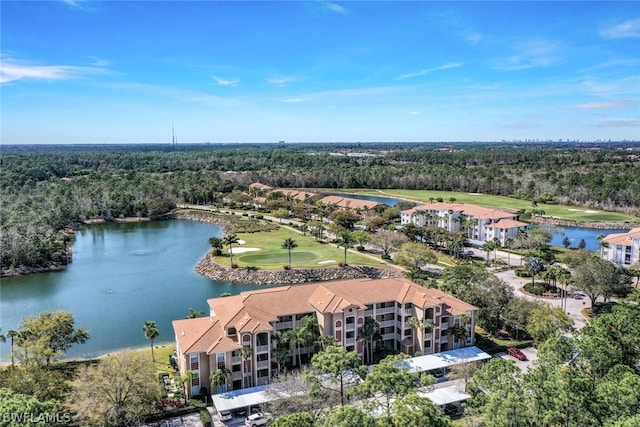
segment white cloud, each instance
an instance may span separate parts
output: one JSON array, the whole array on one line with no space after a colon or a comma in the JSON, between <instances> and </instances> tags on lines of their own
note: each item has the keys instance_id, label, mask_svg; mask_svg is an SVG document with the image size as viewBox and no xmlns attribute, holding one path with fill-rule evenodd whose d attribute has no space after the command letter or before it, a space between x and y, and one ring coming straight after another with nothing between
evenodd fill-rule
<instances>
[{"instance_id":1,"label":"white cloud","mask_svg":"<svg viewBox=\"0 0 640 427\"><path fill-rule=\"evenodd\" d=\"M409 114L413 116L417 116L421 114L419 111L410 111Z\"/></svg>"},{"instance_id":2,"label":"white cloud","mask_svg":"<svg viewBox=\"0 0 640 427\"><path fill-rule=\"evenodd\" d=\"M325 9L329 10L333 12L342 14L346 13L346 9L343 7L335 3L330 2L326 2L324 3L323 4Z\"/></svg>"},{"instance_id":3,"label":"white cloud","mask_svg":"<svg viewBox=\"0 0 640 427\"><path fill-rule=\"evenodd\" d=\"M583 110L590 110L613 109L617 109L626 108L628 102L624 101L610 101L608 102L595 102L585 103L579 104L572 106L572 109Z\"/></svg>"},{"instance_id":4,"label":"white cloud","mask_svg":"<svg viewBox=\"0 0 640 427\"><path fill-rule=\"evenodd\" d=\"M633 119L614 119L610 120L602 121L597 124L598 127L640 127L640 118Z\"/></svg>"},{"instance_id":5,"label":"white cloud","mask_svg":"<svg viewBox=\"0 0 640 427\"><path fill-rule=\"evenodd\" d=\"M560 46L556 43L545 40L532 40L527 42L521 43L513 47L516 53L497 62L495 68L502 70L511 71L519 70L537 67L548 67L560 62L562 58L559 54Z\"/></svg>"},{"instance_id":6,"label":"white cloud","mask_svg":"<svg viewBox=\"0 0 640 427\"><path fill-rule=\"evenodd\" d=\"M70 80L84 78L89 75L104 74L108 74L111 72L102 66L94 66L90 67L84 66L62 65L34 65L3 58L0 73L0 84L22 80L42 80L51 81Z\"/></svg>"},{"instance_id":7,"label":"white cloud","mask_svg":"<svg viewBox=\"0 0 640 427\"><path fill-rule=\"evenodd\" d=\"M267 79L267 82L277 87L284 87L286 84L291 82L295 80L295 78L290 76L286 76L286 77Z\"/></svg>"},{"instance_id":8,"label":"white cloud","mask_svg":"<svg viewBox=\"0 0 640 427\"><path fill-rule=\"evenodd\" d=\"M455 62L453 63L447 63L440 66L421 70L417 72L403 74L395 78L395 80L402 80L421 76L437 71L441 71L449 69L458 68L462 66L463 64L459 62Z\"/></svg>"},{"instance_id":9,"label":"white cloud","mask_svg":"<svg viewBox=\"0 0 640 427\"><path fill-rule=\"evenodd\" d=\"M292 97L290 98L286 98L281 100L282 102L287 103L299 103L309 101L313 98L311 97Z\"/></svg>"},{"instance_id":10,"label":"white cloud","mask_svg":"<svg viewBox=\"0 0 640 427\"><path fill-rule=\"evenodd\" d=\"M636 38L640 37L640 18L625 21L615 25L601 29L599 33L602 37L609 38Z\"/></svg>"},{"instance_id":11,"label":"white cloud","mask_svg":"<svg viewBox=\"0 0 640 427\"><path fill-rule=\"evenodd\" d=\"M237 85L240 81L241 80L237 78L227 79L216 76L212 76L212 77L215 81L217 85L222 86L233 86Z\"/></svg>"}]
</instances>

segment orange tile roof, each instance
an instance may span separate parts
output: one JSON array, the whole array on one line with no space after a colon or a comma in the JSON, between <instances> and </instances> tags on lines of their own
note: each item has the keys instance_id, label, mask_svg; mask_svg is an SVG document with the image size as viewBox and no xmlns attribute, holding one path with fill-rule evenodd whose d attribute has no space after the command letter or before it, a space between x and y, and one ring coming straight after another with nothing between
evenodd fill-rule
<instances>
[{"instance_id":1,"label":"orange tile roof","mask_svg":"<svg viewBox=\"0 0 640 427\"><path fill-rule=\"evenodd\" d=\"M519 228L527 226L529 224L518 221L510 219L501 219L493 223L486 226L489 228L508 229L515 228Z\"/></svg>"},{"instance_id":2,"label":"orange tile roof","mask_svg":"<svg viewBox=\"0 0 640 427\"><path fill-rule=\"evenodd\" d=\"M407 214L428 210L441 212L450 210L454 212L459 212L465 215L481 219L491 219L495 220L504 219L513 219L517 217L517 214L497 209L465 204L441 202L435 202L421 205L401 212Z\"/></svg>"},{"instance_id":3,"label":"orange tile roof","mask_svg":"<svg viewBox=\"0 0 640 427\"><path fill-rule=\"evenodd\" d=\"M226 336L219 319L211 317L202 317L200 318L176 320L172 322L173 326L182 354L201 352L205 352L209 354L218 347L229 349L234 349L242 347L239 344L228 338Z\"/></svg>"},{"instance_id":4,"label":"orange tile roof","mask_svg":"<svg viewBox=\"0 0 640 427\"><path fill-rule=\"evenodd\" d=\"M297 200L304 201L311 197L317 196L317 194L315 193L292 189L280 189L276 190L273 190L279 192L286 196L289 196Z\"/></svg>"},{"instance_id":5,"label":"orange tile roof","mask_svg":"<svg viewBox=\"0 0 640 427\"><path fill-rule=\"evenodd\" d=\"M249 185L249 188L255 188L261 190L271 190L272 188L273 187L257 182L256 182Z\"/></svg>"},{"instance_id":6,"label":"orange tile roof","mask_svg":"<svg viewBox=\"0 0 640 427\"><path fill-rule=\"evenodd\" d=\"M324 197L319 201L326 205L337 205L338 207L356 209L373 208L383 204L378 202L344 197L332 195Z\"/></svg>"},{"instance_id":7,"label":"orange tile roof","mask_svg":"<svg viewBox=\"0 0 640 427\"><path fill-rule=\"evenodd\" d=\"M607 235L603 240L605 242L611 244L625 246L632 246L632 240L636 239L640 240L640 228L632 228L629 232L625 233L621 233L611 234Z\"/></svg>"},{"instance_id":8,"label":"orange tile roof","mask_svg":"<svg viewBox=\"0 0 640 427\"><path fill-rule=\"evenodd\" d=\"M472 305L468 304L437 289L423 287L404 278L388 278L384 279L356 279L287 286L243 292L239 295L209 299L208 301L213 317L173 321L174 328L182 353L193 352L206 352L210 354L240 348L239 343L225 336L225 329L233 327L239 332L257 332L274 330L271 323L277 321L278 316L308 314L316 311L324 313L338 313L349 307L355 306L364 309L369 304L395 301L403 303L410 303L422 308L444 305L445 311L455 315L477 309Z\"/></svg>"}]
</instances>

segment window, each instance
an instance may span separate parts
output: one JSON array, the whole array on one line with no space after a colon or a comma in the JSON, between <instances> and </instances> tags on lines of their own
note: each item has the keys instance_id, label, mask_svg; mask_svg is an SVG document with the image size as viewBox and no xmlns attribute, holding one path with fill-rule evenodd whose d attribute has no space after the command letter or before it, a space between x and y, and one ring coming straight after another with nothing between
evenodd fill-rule
<instances>
[{"instance_id":1,"label":"window","mask_svg":"<svg viewBox=\"0 0 640 427\"><path fill-rule=\"evenodd\" d=\"M353 339L355 335L354 331L349 331L347 332L346 333L346 338L349 339Z\"/></svg>"},{"instance_id":2,"label":"window","mask_svg":"<svg viewBox=\"0 0 640 427\"><path fill-rule=\"evenodd\" d=\"M245 334L244 336L243 334L243 343L249 343L251 340L251 336L249 334Z\"/></svg>"},{"instance_id":3,"label":"window","mask_svg":"<svg viewBox=\"0 0 640 427\"><path fill-rule=\"evenodd\" d=\"M228 336L235 336L237 333L236 329L232 327L233 328L228 328L227 333Z\"/></svg>"},{"instance_id":4,"label":"window","mask_svg":"<svg viewBox=\"0 0 640 427\"><path fill-rule=\"evenodd\" d=\"M225 354L223 353L218 353L217 356L217 363L218 369L221 369L225 367Z\"/></svg>"},{"instance_id":5,"label":"window","mask_svg":"<svg viewBox=\"0 0 640 427\"><path fill-rule=\"evenodd\" d=\"M195 376L192 378L191 383L192 386L199 386L200 384L199 377L197 372L194 372Z\"/></svg>"},{"instance_id":6,"label":"window","mask_svg":"<svg viewBox=\"0 0 640 427\"><path fill-rule=\"evenodd\" d=\"M198 370L199 368L199 364L198 355L196 354L192 354L190 357L190 362L191 370Z\"/></svg>"}]
</instances>

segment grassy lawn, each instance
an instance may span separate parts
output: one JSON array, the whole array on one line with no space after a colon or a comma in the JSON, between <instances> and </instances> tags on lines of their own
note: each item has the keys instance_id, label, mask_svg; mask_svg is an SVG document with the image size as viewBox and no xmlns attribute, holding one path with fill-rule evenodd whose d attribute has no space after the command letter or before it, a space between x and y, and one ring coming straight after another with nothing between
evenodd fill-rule
<instances>
[{"instance_id":1,"label":"grassy lawn","mask_svg":"<svg viewBox=\"0 0 640 427\"><path fill-rule=\"evenodd\" d=\"M532 206L530 201L501 196L456 192L420 190L397 190L393 189L377 190L368 189L360 190L344 190L354 193L401 198L423 203L428 203L430 198L442 198L446 203L452 197L456 198L456 203L466 203L482 206L499 208L532 210ZM536 208L544 211L546 215L574 221L629 222L640 222L640 218L635 216L578 207L548 204L540 204Z\"/></svg>"},{"instance_id":2,"label":"grassy lawn","mask_svg":"<svg viewBox=\"0 0 640 427\"><path fill-rule=\"evenodd\" d=\"M338 248L329 244L318 243L311 236L304 236L287 228L281 227L276 231L256 233L240 233L236 235L246 243L239 245L234 245L234 249L245 248L260 249L241 253L234 253L233 262L240 267L254 267L267 270L281 269L288 264L288 250L280 248L286 238L291 238L299 245L291 251L292 268L300 267L309 268L336 265L344 260L344 248ZM382 267L386 264L366 256L354 253L348 251L346 263L354 265L368 265ZM230 266L230 256L226 255L215 257L215 261L222 265ZM223 252L229 251L226 246Z\"/></svg>"}]
</instances>

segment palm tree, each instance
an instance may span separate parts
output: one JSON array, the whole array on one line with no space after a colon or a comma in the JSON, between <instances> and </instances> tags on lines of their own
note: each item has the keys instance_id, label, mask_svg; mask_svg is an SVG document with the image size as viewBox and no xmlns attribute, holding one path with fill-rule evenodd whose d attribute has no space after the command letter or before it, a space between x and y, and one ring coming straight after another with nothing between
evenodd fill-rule
<instances>
[{"instance_id":1,"label":"palm tree","mask_svg":"<svg viewBox=\"0 0 640 427\"><path fill-rule=\"evenodd\" d=\"M7 333L6 337L11 339L11 364L13 367L14 363L14 338L18 336L18 332L14 330L9 330Z\"/></svg>"},{"instance_id":2,"label":"palm tree","mask_svg":"<svg viewBox=\"0 0 640 427\"><path fill-rule=\"evenodd\" d=\"M413 337L413 341L414 353L416 352L416 340L419 330L420 332L420 337L423 338L423 333L432 331L434 327L433 323L428 319L423 317L419 319L416 317L412 316L407 319L407 323L415 329ZM420 351L423 351L424 339L421 339Z\"/></svg>"},{"instance_id":3,"label":"palm tree","mask_svg":"<svg viewBox=\"0 0 640 427\"><path fill-rule=\"evenodd\" d=\"M515 242L514 238L508 237L505 240L505 244L504 246L507 251L508 258L507 263L508 267L510 264L510 253L509 248L510 250Z\"/></svg>"},{"instance_id":4,"label":"palm tree","mask_svg":"<svg viewBox=\"0 0 640 427\"><path fill-rule=\"evenodd\" d=\"M200 317L204 315L204 312L202 311L197 311L192 308L189 308L189 311L185 319L191 319Z\"/></svg>"},{"instance_id":5,"label":"palm tree","mask_svg":"<svg viewBox=\"0 0 640 427\"><path fill-rule=\"evenodd\" d=\"M285 346L287 342L280 342L280 340L274 349L272 356L275 360L277 364L277 374L280 374L282 370L282 365L285 364L289 357L289 349Z\"/></svg>"},{"instance_id":6,"label":"palm tree","mask_svg":"<svg viewBox=\"0 0 640 427\"><path fill-rule=\"evenodd\" d=\"M191 385L192 380L196 376L195 372L188 370L190 371L186 371L183 375L179 377L179 381L184 385L184 402L186 406L188 391L187 384Z\"/></svg>"},{"instance_id":7,"label":"palm tree","mask_svg":"<svg viewBox=\"0 0 640 427\"><path fill-rule=\"evenodd\" d=\"M243 365L243 381L246 377L244 373L251 372L250 366L251 366L250 360L252 353L252 349L248 347L243 347L240 351L240 355L244 362ZM251 383L251 378L249 378L249 387ZM245 389L247 386L245 382L245 384Z\"/></svg>"},{"instance_id":8,"label":"palm tree","mask_svg":"<svg viewBox=\"0 0 640 427\"><path fill-rule=\"evenodd\" d=\"M146 338L150 340L151 351L152 355L152 360L155 362L154 350L153 345L153 340L159 336L159 330L157 326L156 322L150 321L146 321L142 329L144 333Z\"/></svg>"},{"instance_id":9,"label":"palm tree","mask_svg":"<svg viewBox=\"0 0 640 427\"><path fill-rule=\"evenodd\" d=\"M231 268L234 268L233 257L233 244L239 243L239 239L236 234L231 234L226 236L222 239L223 243L225 246L229 246L229 250L230 258Z\"/></svg>"},{"instance_id":10,"label":"palm tree","mask_svg":"<svg viewBox=\"0 0 640 427\"><path fill-rule=\"evenodd\" d=\"M380 326L378 322L374 319L370 317L366 317L361 333L360 339L364 342L365 347L365 351L363 355L367 360L364 362L373 363L373 342L376 337L380 334Z\"/></svg>"},{"instance_id":11,"label":"palm tree","mask_svg":"<svg viewBox=\"0 0 640 427\"><path fill-rule=\"evenodd\" d=\"M346 267L347 263L347 252L348 248L352 248L355 242L355 241L350 231L344 231L340 233L340 236L337 241L339 247L344 247L344 264Z\"/></svg>"},{"instance_id":12,"label":"palm tree","mask_svg":"<svg viewBox=\"0 0 640 427\"><path fill-rule=\"evenodd\" d=\"M210 381L212 386L216 385L216 393L221 393L221 387L219 387L223 385L225 386L222 390L222 392L226 392L226 383L227 379L231 372L227 367L223 367L211 373L210 377Z\"/></svg>"},{"instance_id":13,"label":"palm tree","mask_svg":"<svg viewBox=\"0 0 640 427\"><path fill-rule=\"evenodd\" d=\"M497 249L502 247L499 239L496 237L494 237L492 241L493 242L494 256L494 261L497 261Z\"/></svg>"},{"instance_id":14,"label":"palm tree","mask_svg":"<svg viewBox=\"0 0 640 427\"><path fill-rule=\"evenodd\" d=\"M214 254L215 256L219 256L222 254L222 250L224 246L223 241L221 238L217 237L213 237L209 238L209 243L213 250L214 250Z\"/></svg>"},{"instance_id":15,"label":"palm tree","mask_svg":"<svg viewBox=\"0 0 640 427\"><path fill-rule=\"evenodd\" d=\"M291 250L297 247L298 246L296 242L290 237L288 237L283 243L281 247L283 249L287 249L288 251L288 262L289 260L288 266L290 270L291 268Z\"/></svg>"},{"instance_id":16,"label":"palm tree","mask_svg":"<svg viewBox=\"0 0 640 427\"><path fill-rule=\"evenodd\" d=\"M544 270L544 266L542 262L539 258L535 257L529 257L525 263L525 268L532 278L532 284L535 284L535 276Z\"/></svg>"},{"instance_id":17,"label":"palm tree","mask_svg":"<svg viewBox=\"0 0 640 427\"><path fill-rule=\"evenodd\" d=\"M332 346L336 346L337 342L336 338L332 335L322 335L318 337L317 342L321 347L323 351L327 349L327 347Z\"/></svg>"}]
</instances>

